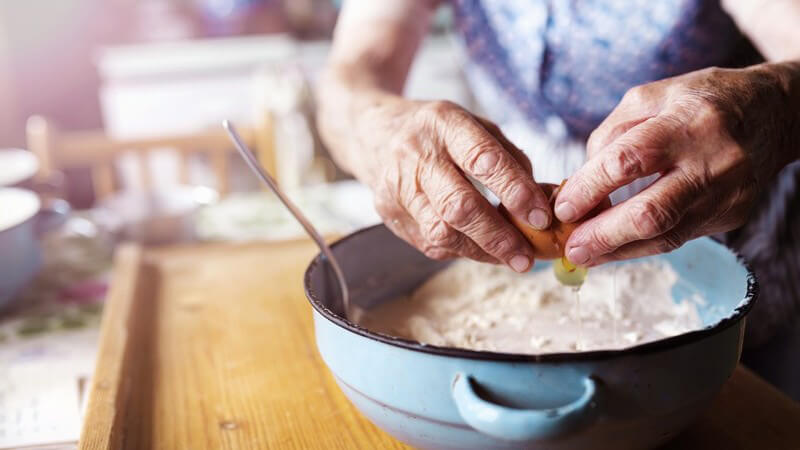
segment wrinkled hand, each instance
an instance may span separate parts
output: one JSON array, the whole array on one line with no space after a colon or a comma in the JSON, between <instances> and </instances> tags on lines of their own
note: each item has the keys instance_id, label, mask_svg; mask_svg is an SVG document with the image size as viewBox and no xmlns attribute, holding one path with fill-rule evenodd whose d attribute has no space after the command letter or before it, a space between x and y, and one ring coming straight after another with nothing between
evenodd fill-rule
<instances>
[{"instance_id":1,"label":"wrinkled hand","mask_svg":"<svg viewBox=\"0 0 800 450\"><path fill-rule=\"evenodd\" d=\"M617 107L591 135L587 144L588 160L568 181L556 199L555 212L559 220L571 222L581 217L612 191L639 178L658 173L660 177L643 191L579 226L567 242L566 255L573 263L591 266L612 260L625 259L672 251L692 238L735 229L743 224L760 190L791 158L788 151L794 111L786 102L786 82L764 65L746 69L728 70L712 68L636 87L627 92Z\"/></svg>"},{"instance_id":2,"label":"wrinkled hand","mask_svg":"<svg viewBox=\"0 0 800 450\"><path fill-rule=\"evenodd\" d=\"M468 180L467 174L491 190L512 214L539 229L549 226L551 215L548 200L533 179L530 163L523 153L507 140L495 125L449 102L419 102L393 98L382 102L364 112L354 136L359 136L356 145L360 148L357 161L350 161L350 169L362 181L372 188L375 198L376 209L393 232L425 253L428 257L438 259L462 256L481 261L507 264L519 273L528 270L533 262L533 250L517 229L502 217Z\"/></svg>"}]
</instances>

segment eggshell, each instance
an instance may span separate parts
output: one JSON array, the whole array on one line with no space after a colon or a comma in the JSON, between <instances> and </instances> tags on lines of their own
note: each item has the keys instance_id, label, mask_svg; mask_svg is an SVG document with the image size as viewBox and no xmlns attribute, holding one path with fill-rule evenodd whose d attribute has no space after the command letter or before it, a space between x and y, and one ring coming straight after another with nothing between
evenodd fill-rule
<instances>
[{"instance_id":1,"label":"eggshell","mask_svg":"<svg viewBox=\"0 0 800 450\"><path fill-rule=\"evenodd\" d=\"M551 226L544 230L537 230L527 223L514 218L502 204L498 208L502 215L521 231L526 238L531 244L534 250L534 257L538 259L555 259L563 256L566 242L573 231L581 224L611 206L610 200L606 198L577 222L568 223L560 222L553 213ZM560 186L549 183L540 183L541 188L550 200L550 207L552 211Z\"/></svg>"}]
</instances>

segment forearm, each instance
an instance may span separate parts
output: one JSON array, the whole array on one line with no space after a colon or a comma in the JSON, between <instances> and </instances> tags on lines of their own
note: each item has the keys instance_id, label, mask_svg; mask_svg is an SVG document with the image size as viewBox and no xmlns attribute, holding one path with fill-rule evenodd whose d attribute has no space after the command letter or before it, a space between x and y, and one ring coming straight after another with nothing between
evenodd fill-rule
<instances>
[{"instance_id":1,"label":"forearm","mask_svg":"<svg viewBox=\"0 0 800 450\"><path fill-rule=\"evenodd\" d=\"M755 65L735 71L743 73L738 84L734 82L730 86L710 89L710 93L717 92L716 99L718 103L728 105L723 109L728 111L726 123L730 135L750 156L758 167L761 177L757 180L760 184L771 183L775 176L787 165L800 158L800 62L787 61L776 63L769 62Z\"/></svg>"},{"instance_id":2,"label":"forearm","mask_svg":"<svg viewBox=\"0 0 800 450\"><path fill-rule=\"evenodd\" d=\"M782 135L777 138L778 151L784 156L780 168L784 165L800 159L800 56L796 60L776 63L769 63L763 64L776 75L779 81L779 86L785 100L782 111L777 112L785 119Z\"/></svg>"},{"instance_id":3,"label":"forearm","mask_svg":"<svg viewBox=\"0 0 800 450\"><path fill-rule=\"evenodd\" d=\"M358 149L364 148L359 131L364 125L368 115L393 100L398 95L381 87L368 78L357 65L343 64L331 64L326 70L319 84L317 113L319 131L324 142L339 167L359 178L358 167L353 166L358 159Z\"/></svg>"},{"instance_id":4,"label":"forearm","mask_svg":"<svg viewBox=\"0 0 800 450\"><path fill-rule=\"evenodd\" d=\"M752 41L768 62L750 68L766 75L762 79L769 83L771 79L775 81L781 95L775 97L779 102L774 105L773 117L778 126L772 130L775 135L772 144L780 151L779 168L792 161L800 159L800 26L800 0L723 0L722 5L734 20L739 28ZM753 91L759 87L754 85Z\"/></svg>"},{"instance_id":5,"label":"forearm","mask_svg":"<svg viewBox=\"0 0 800 450\"><path fill-rule=\"evenodd\" d=\"M429 21L434 4L417 0L394 0L380 3L380 9L371 0L357 1L351 0L346 2L336 29L331 56L319 84L318 99L318 119L321 135L340 167L351 172L355 172L354 161L358 159L358 148L365 148L359 141L359 133L373 113L390 107L393 103L398 101L415 53L428 28Z\"/></svg>"},{"instance_id":6,"label":"forearm","mask_svg":"<svg viewBox=\"0 0 800 450\"><path fill-rule=\"evenodd\" d=\"M771 62L794 60L800 60L800 4L800 0L723 0L722 5L740 29L753 43L767 60Z\"/></svg>"}]
</instances>

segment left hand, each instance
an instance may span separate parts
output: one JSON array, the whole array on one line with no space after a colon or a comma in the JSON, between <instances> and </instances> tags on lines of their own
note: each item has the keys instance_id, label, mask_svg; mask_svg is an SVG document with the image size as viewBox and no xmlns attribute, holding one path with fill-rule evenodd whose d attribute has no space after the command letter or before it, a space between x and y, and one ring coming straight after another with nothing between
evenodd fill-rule
<instances>
[{"instance_id":1,"label":"left hand","mask_svg":"<svg viewBox=\"0 0 800 450\"><path fill-rule=\"evenodd\" d=\"M788 102L788 82L783 75L766 64L744 69L707 69L636 87L627 92L617 107L591 135L587 144L588 161L569 179L555 201L555 212L560 221L571 222L579 219L613 191L639 178L657 173L661 176L643 191L580 225L567 241L566 256L573 263L586 266L672 251L693 238L734 229L743 224L762 187L784 166L793 159L792 137L796 112Z\"/></svg>"}]
</instances>

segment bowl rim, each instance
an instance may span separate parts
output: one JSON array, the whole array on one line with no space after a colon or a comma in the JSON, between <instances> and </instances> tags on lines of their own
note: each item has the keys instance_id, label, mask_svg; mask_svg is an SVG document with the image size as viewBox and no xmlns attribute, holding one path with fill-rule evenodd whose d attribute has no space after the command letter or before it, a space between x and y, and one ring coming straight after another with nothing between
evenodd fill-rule
<instances>
[{"instance_id":1,"label":"bowl rim","mask_svg":"<svg viewBox=\"0 0 800 450\"><path fill-rule=\"evenodd\" d=\"M42 211L42 202L37 193L32 190L18 187L8 186L0 187L0 192L4 194L10 193L30 201L35 205L30 213L22 215L9 225L4 226L0 225L0 233L18 228L31 221Z\"/></svg>"},{"instance_id":2,"label":"bowl rim","mask_svg":"<svg viewBox=\"0 0 800 450\"><path fill-rule=\"evenodd\" d=\"M6 160L8 161L12 160L23 161L23 168L27 170L8 176L4 179L0 176L0 187L15 187L33 178L41 168L41 164L37 155L30 151L25 149L13 147L0 148L0 161Z\"/></svg>"},{"instance_id":3,"label":"bowl rim","mask_svg":"<svg viewBox=\"0 0 800 450\"><path fill-rule=\"evenodd\" d=\"M674 336L621 349L597 350L582 352L564 352L537 354L528 354L473 350L424 344L403 338L391 336L371 331L335 313L323 304L311 287L311 275L321 264L322 254L318 253L310 263L305 272L303 280L306 297L315 311L331 322L349 332L383 343L413 351L443 356L471 359L512 362L576 362L604 360L626 356L646 354L671 349L704 339L720 332L740 322L751 309L759 294L759 288L757 278L748 262L736 250L725 247L736 256L737 260L747 270L747 286L744 298L732 312L714 325ZM360 229L330 244L333 249L351 239L385 225L377 224L372 226ZM725 245L715 240L708 238L717 245Z\"/></svg>"}]
</instances>

